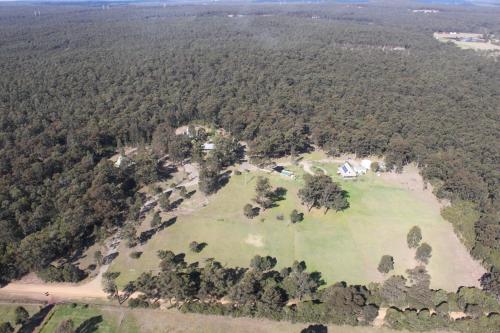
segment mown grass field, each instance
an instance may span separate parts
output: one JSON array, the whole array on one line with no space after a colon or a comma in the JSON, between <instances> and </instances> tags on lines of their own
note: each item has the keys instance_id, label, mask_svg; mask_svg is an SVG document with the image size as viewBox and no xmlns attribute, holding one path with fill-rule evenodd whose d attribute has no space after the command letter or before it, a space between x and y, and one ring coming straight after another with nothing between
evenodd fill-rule
<instances>
[{"instance_id":1,"label":"mown grass field","mask_svg":"<svg viewBox=\"0 0 500 333\"><path fill-rule=\"evenodd\" d=\"M91 332L110 333L119 332L130 333L141 332L135 324L135 320L130 316L125 315L122 309L104 308L96 306L77 304L79 305L56 305L52 313L48 315L47 320L41 328L40 333L53 333L62 321L69 319L73 320L74 329L81 332Z\"/></svg>"},{"instance_id":2,"label":"mown grass field","mask_svg":"<svg viewBox=\"0 0 500 333\"><path fill-rule=\"evenodd\" d=\"M208 205L188 215L179 216L176 223L155 235L141 250L144 252L140 259L132 259L127 255L131 251L122 245L119 256L114 262L110 270L122 272L117 281L122 286L128 281L136 278L141 272L158 269L157 250L168 249L178 253L185 253L187 261L202 261L208 258L214 258L225 264L235 266L248 266L250 260L255 254L277 256L279 267L288 266L295 260L304 260L310 271L320 271L327 284L342 280L352 284L366 284L373 281L382 281L385 277L377 271L377 266L382 255L389 254L395 257L395 274L404 274L406 269L415 267L414 252L406 246L406 234L413 225L420 225L424 239L434 248L428 269L432 278L432 287L453 290L460 286L476 282L477 278L468 270L466 258L471 258L453 233L451 225L440 216L439 209L414 195L410 190L388 182L370 173L354 181L344 181L335 176L336 164L316 164L327 170L349 193L350 208L343 212L316 210L309 212L300 203L296 193L303 183L302 177L293 180L280 175L255 172L233 175L229 183L210 199ZM273 186L280 186L287 189L286 199L277 203L277 207L265 211L251 221L243 215L243 206L252 201L257 176L268 176ZM295 207L304 213L304 221L297 224L289 224L289 214ZM200 253L194 253L189 250L190 241L205 242L209 245ZM303 173L300 167L290 167L299 175ZM284 222L277 219L281 213L284 217Z\"/></svg>"}]
</instances>

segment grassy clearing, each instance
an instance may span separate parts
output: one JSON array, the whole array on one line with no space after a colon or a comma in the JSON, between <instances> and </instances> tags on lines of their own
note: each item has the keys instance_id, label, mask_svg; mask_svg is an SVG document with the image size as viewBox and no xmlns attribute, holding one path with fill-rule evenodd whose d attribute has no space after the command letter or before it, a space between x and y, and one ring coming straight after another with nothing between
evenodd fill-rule
<instances>
[{"instance_id":1,"label":"grassy clearing","mask_svg":"<svg viewBox=\"0 0 500 333\"><path fill-rule=\"evenodd\" d=\"M178 253L185 253L187 261L202 261L207 258L215 258L225 264L235 266L247 266L254 254L277 256L279 266L288 266L295 260L305 260L310 271L321 271L328 284L342 280L354 284L366 284L370 282L383 280L384 276L377 271L377 265L382 255L389 254L395 257L395 273L400 274L415 266L414 252L408 249L406 243L406 234L413 225L420 225L425 240L433 247L433 254L428 268L431 275L433 287L454 290L459 286L477 282L463 258L471 259L465 248L458 242L449 223L440 216L439 210L425 201L420 200L409 190L387 182L371 173L354 181L342 181L335 176L336 164L316 164L329 172L349 192L351 208L343 212L316 210L309 212L300 204L297 193L303 182L301 176L294 180L278 175L253 172L232 177L229 183L212 198L208 205L188 215L179 216L176 223L157 234L141 249L144 253L139 260L129 259L129 249L121 248L119 256L114 262L110 270L122 272L117 281L122 287L127 281L134 279L143 271L157 270L158 260L155 252L160 249L168 249ZM252 202L256 178L261 174L269 177L273 186L282 186L288 190L286 200L279 202L277 207L268 210L251 220L243 216L243 205ZM289 223L289 214L295 207L305 213L304 221L295 225ZM209 245L200 253L194 253L189 250L190 241L205 242ZM303 172L297 167L288 167L299 175ZM277 219L279 214L284 214L284 222Z\"/></svg>"},{"instance_id":2,"label":"grassy clearing","mask_svg":"<svg viewBox=\"0 0 500 333\"><path fill-rule=\"evenodd\" d=\"M91 318L103 317L101 322L96 321L96 326L89 325L80 332L131 333L157 333L161 332L208 333L230 332L247 333L298 332L309 325L300 323L281 322L262 319L240 318L194 314L184 314L175 310L132 309L124 307L89 305L78 304L75 308L70 305L56 305L53 314L41 329L40 333L52 333L62 320L72 319L75 325L75 329ZM337 326L330 325L327 332L340 333L408 333L405 331L396 331L386 328ZM4 316L18 305L0 305L0 322L8 318ZM35 313L38 309L36 306L21 304L28 310L33 308Z\"/></svg>"},{"instance_id":3,"label":"grassy clearing","mask_svg":"<svg viewBox=\"0 0 500 333\"><path fill-rule=\"evenodd\" d=\"M94 329L81 330L84 332L143 333L173 332L196 333L212 333L227 332L250 333L293 332L299 332L309 325L300 323L280 322L263 319L241 318L194 314L184 314L175 310L132 309L124 307L117 307L92 305L86 306L79 303L75 308L70 305L56 305L53 314L41 329L41 333L52 333L62 320L71 318L75 324L75 328L91 318L102 316L102 322L96 324ZM340 326L329 325L328 332L339 333L407 333L407 331L397 331L386 328ZM18 305L2 304L0 308L0 321L11 318L6 316ZM39 310L37 306L21 304L31 313Z\"/></svg>"},{"instance_id":4,"label":"grassy clearing","mask_svg":"<svg viewBox=\"0 0 500 333\"><path fill-rule=\"evenodd\" d=\"M131 333L140 332L135 324L134 320L125 314L126 310L117 308L107 308L80 304L75 306L71 305L57 305L53 311L53 313L41 329L40 333L50 333L54 331L63 320L70 319L73 321L75 329L81 327L87 327L89 329L81 331L90 332L96 332L109 333L118 332Z\"/></svg>"},{"instance_id":5,"label":"grassy clearing","mask_svg":"<svg viewBox=\"0 0 500 333\"><path fill-rule=\"evenodd\" d=\"M244 333L267 333L282 332L299 333L309 325L301 323L280 322L262 319L236 318L219 316L192 314L183 314L176 311L143 310L137 309L131 310L130 315L136 319L142 332L166 332L207 333L233 332ZM340 326L328 325L328 332L333 333L407 333L407 331L397 331L386 328L364 327Z\"/></svg>"}]
</instances>

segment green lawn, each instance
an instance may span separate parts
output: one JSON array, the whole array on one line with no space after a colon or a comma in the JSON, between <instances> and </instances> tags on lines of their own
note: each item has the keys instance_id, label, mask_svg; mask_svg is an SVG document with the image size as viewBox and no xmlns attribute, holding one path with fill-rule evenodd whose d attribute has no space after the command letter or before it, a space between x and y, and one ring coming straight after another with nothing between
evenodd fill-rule
<instances>
[{"instance_id":1,"label":"green lawn","mask_svg":"<svg viewBox=\"0 0 500 333\"><path fill-rule=\"evenodd\" d=\"M124 313L124 309L103 308L96 306L78 304L77 306L67 305L57 305L53 310L53 314L49 314L48 320L41 329L40 333L52 333L63 320L70 319L73 321L75 330L80 327L80 331L91 332L112 333L116 332L131 333L139 332L134 320L129 316ZM87 330L83 330L82 327L88 327Z\"/></svg>"},{"instance_id":2,"label":"green lawn","mask_svg":"<svg viewBox=\"0 0 500 333\"><path fill-rule=\"evenodd\" d=\"M345 181L337 178L335 164L321 164L349 193L350 208L343 212L313 210L309 213L300 204L297 193L303 182L301 176L294 180L278 175L270 175L263 173L250 173L232 177L229 183L213 197L208 205L187 216L180 216L175 224L158 233L140 250L144 252L140 259L131 259L128 254L130 250L122 246L120 255L114 262L110 270L122 272L117 281L120 286L135 278L143 271L157 270L158 260L155 253L160 249L168 249L178 253L185 253L187 261L201 261L207 258L215 258L225 264L235 266L246 266L255 254L277 256L279 266L291 265L294 260L305 260L309 270L322 272L323 278L329 283L343 280L353 284L366 284L373 281L380 281L385 278L376 269L382 255L389 254L395 257L395 273L403 274L405 270L414 266L414 252L408 249L406 243L406 234L413 225L419 225L422 229L424 238L433 248L433 254L428 268L432 278L432 287L454 290L459 286L475 283L477 278L469 270L470 256L454 235L450 224L440 216L439 209L418 198L411 191L388 183L373 174L366 175L355 181ZM255 179L260 175L267 175L274 186L282 186L288 190L285 200L278 203L278 207L267 210L251 221L243 216L243 206L254 198ZM289 215L294 207L305 213L304 221L295 225L288 223ZM209 245L199 254L191 252L188 246L191 241L205 242ZM285 222L277 219L278 214L284 214ZM297 167L290 167L300 175L301 170Z\"/></svg>"}]
</instances>

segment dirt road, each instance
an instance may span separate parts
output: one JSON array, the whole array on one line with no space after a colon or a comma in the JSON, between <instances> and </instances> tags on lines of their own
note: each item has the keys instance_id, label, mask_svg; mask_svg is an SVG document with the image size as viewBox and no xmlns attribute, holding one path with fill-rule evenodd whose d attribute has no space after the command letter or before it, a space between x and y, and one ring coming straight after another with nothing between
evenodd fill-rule
<instances>
[{"instance_id":1,"label":"dirt road","mask_svg":"<svg viewBox=\"0 0 500 333\"><path fill-rule=\"evenodd\" d=\"M20 299L25 299L47 301L51 303L62 301L66 301L92 299L106 299L106 295L102 290L100 283L100 279L96 278L88 283L82 285L62 284L41 284L11 283L0 289L0 297L9 299L13 298Z\"/></svg>"},{"instance_id":2,"label":"dirt road","mask_svg":"<svg viewBox=\"0 0 500 333\"><path fill-rule=\"evenodd\" d=\"M102 289L102 276L109 268L111 262L108 262L100 266L98 274L91 280L81 284L63 283L35 283L13 282L0 289L0 297L8 299L26 299L44 301L51 303L63 301L70 301L90 299L100 299L105 300L107 296ZM106 241L107 251L104 258L108 258L117 252L119 241L115 236Z\"/></svg>"}]
</instances>

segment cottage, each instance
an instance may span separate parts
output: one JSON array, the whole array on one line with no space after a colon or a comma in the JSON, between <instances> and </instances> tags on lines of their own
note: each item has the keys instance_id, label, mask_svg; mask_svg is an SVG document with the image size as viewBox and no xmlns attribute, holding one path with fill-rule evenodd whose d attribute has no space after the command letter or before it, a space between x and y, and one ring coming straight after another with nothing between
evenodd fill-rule
<instances>
[{"instance_id":1,"label":"cottage","mask_svg":"<svg viewBox=\"0 0 500 333\"><path fill-rule=\"evenodd\" d=\"M203 150L207 151L212 150L216 149L215 148L215 144L213 143L204 143L203 146Z\"/></svg>"},{"instance_id":2,"label":"cottage","mask_svg":"<svg viewBox=\"0 0 500 333\"><path fill-rule=\"evenodd\" d=\"M339 174L344 178L353 178L357 176L357 174L356 172L349 162L345 162L343 165L338 168L338 174Z\"/></svg>"},{"instance_id":3,"label":"cottage","mask_svg":"<svg viewBox=\"0 0 500 333\"><path fill-rule=\"evenodd\" d=\"M295 178L295 176L293 172L285 169L284 169L282 170L281 170L280 174L284 175L285 176L289 177L293 179Z\"/></svg>"}]
</instances>

